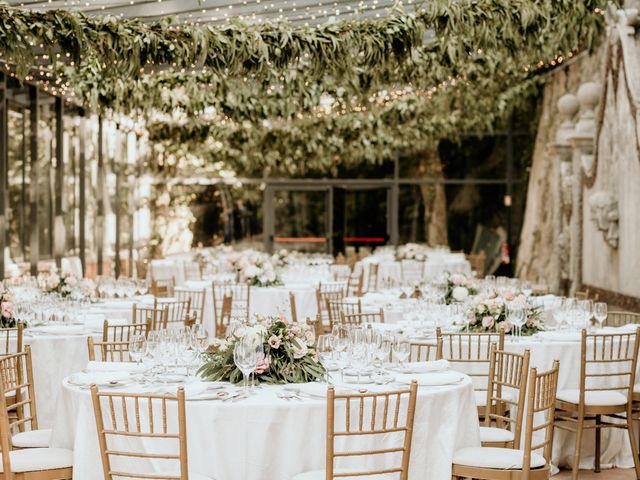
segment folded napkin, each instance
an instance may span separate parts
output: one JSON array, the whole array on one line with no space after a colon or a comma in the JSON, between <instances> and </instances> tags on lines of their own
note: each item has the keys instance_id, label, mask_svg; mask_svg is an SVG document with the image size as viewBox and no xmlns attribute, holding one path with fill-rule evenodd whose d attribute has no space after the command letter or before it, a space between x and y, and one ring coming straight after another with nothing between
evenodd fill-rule
<instances>
[{"instance_id":1,"label":"folded napkin","mask_svg":"<svg viewBox=\"0 0 640 480\"><path fill-rule=\"evenodd\" d=\"M465 377L465 375L461 373L453 371L446 372L437 372L417 374L397 374L395 377L395 382L409 385L415 379L420 386L436 386L456 384L462 381Z\"/></svg>"},{"instance_id":2,"label":"folded napkin","mask_svg":"<svg viewBox=\"0 0 640 480\"><path fill-rule=\"evenodd\" d=\"M432 361L414 362L406 363L401 373L416 374L436 372L441 372L449 369L450 365L446 359L442 359L440 360Z\"/></svg>"},{"instance_id":3,"label":"folded napkin","mask_svg":"<svg viewBox=\"0 0 640 480\"><path fill-rule=\"evenodd\" d=\"M44 325L46 326L33 327L28 330L35 332L44 334L57 335L76 335L85 333L85 329L84 325Z\"/></svg>"},{"instance_id":4,"label":"folded napkin","mask_svg":"<svg viewBox=\"0 0 640 480\"><path fill-rule=\"evenodd\" d=\"M130 379L130 374L126 372L89 372L91 373L79 372L68 377L69 384L80 386L88 386L95 384L99 386L115 384L121 383Z\"/></svg>"},{"instance_id":5,"label":"folded napkin","mask_svg":"<svg viewBox=\"0 0 640 480\"><path fill-rule=\"evenodd\" d=\"M86 373L101 372L120 372L124 373L131 372L136 372L144 370L144 368L135 363L131 362L107 362L89 361L86 368Z\"/></svg>"},{"instance_id":6,"label":"folded napkin","mask_svg":"<svg viewBox=\"0 0 640 480\"><path fill-rule=\"evenodd\" d=\"M132 308L133 300L127 299L107 299L103 303L99 304L102 309L112 309L114 308L119 309L123 309Z\"/></svg>"},{"instance_id":7,"label":"folded napkin","mask_svg":"<svg viewBox=\"0 0 640 480\"><path fill-rule=\"evenodd\" d=\"M543 331L537 333L536 336L540 339L547 341L562 342L577 342L581 341L581 332L564 331Z\"/></svg>"}]
</instances>

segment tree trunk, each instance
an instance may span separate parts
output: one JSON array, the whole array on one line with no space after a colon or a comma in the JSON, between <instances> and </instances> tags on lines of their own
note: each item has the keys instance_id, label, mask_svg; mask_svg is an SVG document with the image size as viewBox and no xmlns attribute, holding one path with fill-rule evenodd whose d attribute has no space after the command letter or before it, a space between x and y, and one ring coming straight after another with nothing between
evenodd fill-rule
<instances>
[{"instance_id":1,"label":"tree trunk","mask_svg":"<svg viewBox=\"0 0 640 480\"><path fill-rule=\"evenodd\" d=\"M431 246L444 245L448 245L447 216L447 209L445 192L443 184L421 184L420 189L425 209L424 217L426 236L426 243ZM418 165L418 178L427 178L440 179L444 178L442 166L438 153L437 147L423 152Z\"/></svg>"}]
</instances>

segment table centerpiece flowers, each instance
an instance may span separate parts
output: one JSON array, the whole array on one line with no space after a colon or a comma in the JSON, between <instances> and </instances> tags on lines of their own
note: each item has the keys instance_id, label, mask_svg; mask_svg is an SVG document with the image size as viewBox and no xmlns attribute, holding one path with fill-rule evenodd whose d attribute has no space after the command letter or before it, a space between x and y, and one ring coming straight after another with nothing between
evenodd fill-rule
<instances>
[{"instance_id":1,"label":"table centerpiece flowers","mask_svg":"<svg viewBox=\"0 0 640 480\"><path fill-rule=\"evenodd\" d=\"M255 383L277 384L298 383L306 383L326 379L326 370L319 360L315 347L315 335L312 327L305 324L291 323L282 315L278 317L257 317L257 323L253 325L245 324L238 327L224 340L217 340L209 349L206 361L199 371L201 377L210 381L228 381L235 384L241 382L243 378L242 371L234 364L234 349L236 342L250 340L262 343L263 351L259 356L253 375Z\"/></svg>"},{"instance_id":2,"label":"table centerpiece flowers","mask_svg":"<svg viewBox=\"0 0 640 480\"><path fill-rule=\"evenodd\" d=\"M17 323L13 313L14 311L14 302L13 295L8 291L0 288L0 328L12 328L16 327Z\"/></svg>"},{"instance_id":3,"label":"table centerpiece flowers","mask_svg":"<svg viewBox=\"0 0 640 480\"><path fill-rule=\"evenodd\" d=\"M39 274L37 280L38 284L44 292L57 294L64 298L69 298L74 300L91 299L95 299L96 290L96 286L92 279L84 278L78 278L74 275L70 273L64 273L60 275L53 271Z\"/></svg>"},{"instance_id":4,"label":"table centerpiece flowers","mask_svg":"<svg viewBox=\"0 0 640 480\"><path fill-rule=\"evenodd\" d=\"M503 290L499 292L493 291L481 293L473 297L471 309L467 312L468 324L468 330L476 332L497 332L502 329L508 334L514 334L514 326L509 323L507 316L509 308L523 309L525 313L525 321L521 329L521 334L525 336L532 335L542 330L544 326L541 308L532 305L527 296L522 293L511 290Z\"/></svg>"},{"instance_id":5,"label":"table centerpiece flowers","mask_svg":"<svg viewBox=\"0 0 640 480\"><path fill-rule=\"evenodd\" d=\"M426 261L427 257L427 253L429 249L427 246L415 243L408 243L398 247L396 251L396 259L399 261L403 260L407 260Z\"/></svg>"},{"instance_id":6,"label":"table centerpiece flowers","mask_svg":"<svg viewBox=\"0 0 640 480\"><path fill-rule=\"evenodd\" d=\"M471 278L461 274L451 274L446 280L446 285L445 302L447 305L455 303L465 302L470 297L476 295L478 292L474 285L474 280Z\"/></svg>"}]
</instances>

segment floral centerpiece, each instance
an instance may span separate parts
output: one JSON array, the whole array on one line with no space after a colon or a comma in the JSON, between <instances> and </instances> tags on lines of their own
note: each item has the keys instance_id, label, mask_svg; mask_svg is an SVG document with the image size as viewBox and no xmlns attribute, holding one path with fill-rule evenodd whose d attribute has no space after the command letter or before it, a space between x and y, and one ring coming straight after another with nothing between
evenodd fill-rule
<instances>
[{"instance_id":1,"label":"floral centerpiece","mask_svg":"<svg viewBox=\"0 0 640 480\"><path fill-rule=\"evenodd\" d=\"M70 297L71 299L95 298L96 285L91 279L83 278L79 278L70 273L64 273L60 276L55 272L49 272L47 273L42 273L38 275L38 283L46 293L55 293L64 298Z\"/></svg>"},{"instance_id":2,"label":"floral centerpiece","mask_svg":"<svg viewBox=\"0 0 640 480\"><path fill-rule=\"evenodd\" d=\"M253 337L263 344L263 352L259 357L254 373L254 378L257 383L279 384L294 383L306 383L326 378L326 370L319 361L314 345L315 339L313 328L305 324L292 324L282 315L278 317L263 317L258 319L256 325L245 325L238 328L226 340L218 340L210 349L207 362L201 367L199 373L204 379L212 381L229 381L236 384L243 379L242 371L235 366L233 353L236 342L248 336Z\"/></svg>"},{"instance_id":3,"label":"floral centerpiece","mask_svg":"<svg viewBox=\"0 0 640 480\"><path fill-rule=\"evenodd\" d=\"M446 304L458 303L466 301L469 297L477 294L477 290L474 286L473 279L461 274L453 274L448 277L446 281L446 289L445 300Z\"/></svg>"},{"instance_id":4,"label":"floral centerpiece","mask_svg":"<svg viewBox=\"0 0 640 480\"><path fill-rule=\"evenodd\" d=\"M262 252L251 250L246 250L229 256L228 260L232 268L236 275L236 281L243 283L247 283L252 286L265 287L282 285L282 281L277 274L276 270L268 255Z\"/></svg>"},{"instance_id":5,"label":"floral centerpiece","mask_svg":"<svg viewBox=\"0 0 640 480\"><path fill-rule=\"evenodd\" d=\"M485 332L496 332L502 329L507 333L512 333L514 326L510 324L507 315L508 307L525 309L526 320L521 329L521 335L531 335L543 329L542 311L540 307L534 307L525 295L509 288L498 292L493 291L477 295L473 300L473 308L466 314L470 317L469 327L470 331Z\"/></svg>"},{"instance_id":6,"label":"floral centerpiece","mask_svg":"<svg viewBox=\"0 0 640 480\"><path fill-rule=\"evenodd\" d=\"M280 268L288 266L291 258L295 257L295 252L290 252L286 249L281 249L275 253L271 257L271 261L275 266Z\"/></svg>"},{"instance_id":7,"label":"floral centerpiece","mask_svg":"<svg viewBox=\"0 0 640 480\"><path fill-rule=\"evenodd\" d=\"M397 248L396 253L396 259L400 261L403 260L408 260L425 261L427 258L428 247L424 245L413 243L408 243Z\"/></svg>"},{"instance_id":8,"label":"floral centerpiece","mask_svg":"<svg viewBox=\"0 0 640 480\"><path fill-rule=\"evenodd\" d=\"M14 306L13 297L11 293L6 290L0 289L0 328L12 328L16 326L16 320L13 314L14 310Z\"/></svg>"}]
</instances>

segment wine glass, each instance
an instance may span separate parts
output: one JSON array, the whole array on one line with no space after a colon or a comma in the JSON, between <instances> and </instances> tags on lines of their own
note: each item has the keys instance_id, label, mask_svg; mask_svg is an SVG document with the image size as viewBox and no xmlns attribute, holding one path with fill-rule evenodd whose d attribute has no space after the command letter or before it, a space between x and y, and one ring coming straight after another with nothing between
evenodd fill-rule
<instances>
[{"instance_id":1,"label":"wine glass","mask_svg":"<svg viewBox=\"0 0 640 480\"><path fill-rule=\"evenodd\" d=\"M523 308L511 307L507 307L507 319L511 325L515 326L516 336L519 342L521 334L521 329L524 324L526 320L526 313Z\"/></svg>"},{"instance_id":2,"label":"wine glass","mask_svg":"<svg viewBox=\"0 0 640 480\"><path fill-rule=\"evenodd\" d=\"M233 356L235 365L243 373L243 397L248 396L248 377L256 368L258 360L258 352L257 345L259 342L245 337L237 341L234 347Z\"/></svg>"},{"instance_id":3,"label":"wine glass","mask_svg":"<svg viewBox=\"0 0 640 480\"><path fill-rule=\"evenodd\" d=\"M594 307L593 300L587 299L585 300L579 300L578 305L579 313L582 318L582 324L583 324L582 328L589 329L591 324L591 320L593 316L593 309Z\"/></svg>"},{"instance_id":4,"label":"wine glass","mask_svg":"<svg viewBox=\"0 0 640 480\"><path fill-rule=\"evenodd\" d=\"M331 359L333 355L334 345L334 337L331 335L324 334L326 335L320 335L317 340L317 352L318 356L325 367L329 364Z\"/></svg>"},{"instance_id":5,"label":"wine glass","mask_svg":"<svg viewBox=\"0 0 640 480\"><path fill-rule=\"evenodd\" d=\"M128 345L129 351L129 356L140 366L143 357L146 349L146 337L142 334L136 334L131 337Z\"/></svg>"},{"instance_id":6,"label":"wine glass","mask_svg":"<svg viewBox=\"0 0 640 480\"><path fill-rule=\"evenodd\" d=\"M405 338L399 336L394 339L392 347L393 357L398 361L400 369L404 369L404 363L408 360L410 353L410 345Z\"/></svg>"},{"instance_id":7,"label":"wine glass","mask_svg":"<svg viewBox=\"0 0 640 480\"><path fill-rule=\"evenodd\" d=\"M533 292L533 289L532 284L528 281L523 281L521 289L523 293L527 298L531 296Z\"/></svg>"},{"instance_id":8,"label":"wine glass","mask_svg":"<svg viewBox=\"0 0 640 480\"><path fill-rule=\"evenodd\" d=\"M594 305L594 314L595 318L599 325L599 328L603 328L603 324L606 319L608 315L608 308L606 302L596 302Z\"/></svg>"}]
</instances>

